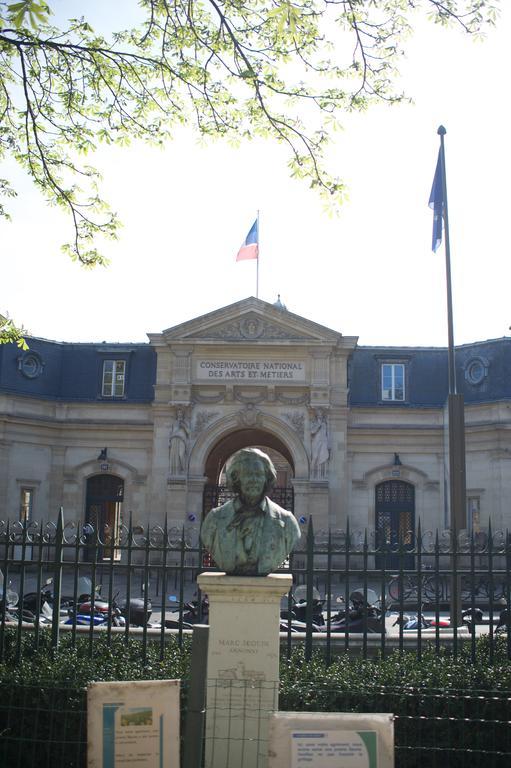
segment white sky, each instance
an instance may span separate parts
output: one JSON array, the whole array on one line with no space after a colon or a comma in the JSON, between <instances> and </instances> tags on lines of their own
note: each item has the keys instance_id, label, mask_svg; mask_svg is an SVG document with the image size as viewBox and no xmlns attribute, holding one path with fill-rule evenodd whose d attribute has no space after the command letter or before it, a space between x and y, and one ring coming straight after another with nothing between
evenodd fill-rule
<instances>
[{"instance_id":1,"label":"white sky","mask_svg":"<svg viewBox=\"0 0 511 768\"><path fill-rule=\"evenodd\" d=\"M497 28L480 44L458 32L423 23L407 47L402 84L415 103L398 107L381 106L348 118L330 150L331 168L348 182L350 197L339 217L329 218L316 194L305 184L288 178L286 150L270 143L250 143L236 150L221 142L202 148L183 130L163 151L139 145L126 149L106 148L86 160L99 166L104 173L103 193L125 223L118 241L104 248L112 263L108 269L84 270L60 253L60 246L70 235L70 223L49 206L10 163L0 164L0 176L11 179L20 196L8 205L14 222L0 221L0 308L35 336L64 341L148 341L146 336L255 294L255 262L235 262L236 253L259 209L261 218L260 298L273 303L279 293L289 310L348 335L358 336L361 345L443 346L447 345L444 250L431 251L432 214L427 205L438 152L437 125L446 125L446 155L456 344L509 335L511 268L509 235L511 166L508 95L511 4L506 1Z\"/></svg>"}]
</instances>

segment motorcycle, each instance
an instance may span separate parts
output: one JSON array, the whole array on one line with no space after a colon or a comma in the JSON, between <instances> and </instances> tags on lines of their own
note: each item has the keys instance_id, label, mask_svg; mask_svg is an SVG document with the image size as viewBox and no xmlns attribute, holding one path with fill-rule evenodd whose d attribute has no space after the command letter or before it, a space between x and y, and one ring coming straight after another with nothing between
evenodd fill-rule
<instances>
[{"instance_id":1,"label":"motorcycle","mask_svg":"<svg viewBox=\"0 0 511 768\"><path fill-rule=\"evenodd\" d=\"M207 624L209 619L209 600L207 595L203 595L201 602L201 610L199 613L199 603L196 598L184 604L181 621L179 615L179 609L175 609L172 613L177 614L177 618L169 618L165 619L165 627L172 629L179 629L179 627L186 629L193 629L194 624Z\"/></svg>"},{"instance_id":2,"label":"motorcycle","mask_svg":"<svg viewBox=\"0 0 511 768\"><path fill-rule=\"evenodd\" d=\"M381 606L381 600L373 589L364 590L359 588L350 593L348 606L334 614L330 621L330 632L335 633L366 633L370 634L377 633L385 633L384 610Z\"/></svg>"},{"instance_id":3,"label":"motorcycle","mask_svg":"<svg viewBox=\"0 0 511 768\"><path fill-rule=\"evenodd\" d=\"M470 632L474 631L476 625L480 624L484 624L483 611L479 608L470 608L462 611L462 621L463 625L467 627Z\"/></svg>"},{"instance_id":4,"label":"motorcycle","mask_svg":"<svg viewBox=\"0 0 511 768\"><path fill-rule=\"evenodd\" d=\"M113 598L111 604L101 596L101 586L97 586L94 592L92 590L92 583L88 577L83 577L79 581L81 593L77 601L76 608L73 606L68 609L68 617L64 624L73 624L90 626L92 624L95 626L105 625L118 626L125 626L126 621L122 611L116 602L118 593Z\"/></svg>"},{"instance_id":5,"label":"motorcycle","mask_svg":"<svg viewBox=\"0 0 511 768\"><path fill-rule=\"evenodd\" d=\"M385 631L383 613L382 609L378 605L380 601L374 590L367 589L365 598L363 589L356 589L350 593L348 606L341 609L331 616L329 621L325 620L323 609L325 601L321 599L318 591L313 589L313 611L312 632L323 633L328 631L332 633L381 633ZM307 622L301 619L305 619L307 606L305 601L300 600L296 601L296 591L295 600L291 614L285 611L281 611L281 631L302 632L307 632ZM345 603L342 598L337 598L337 602Z\"/></svg>"},{"instance_id":6,"label":"motorcycle","mask_svg":"<svg viewBox=\"0 0 511 768\"><path fill-rule=\"evenodd\" d=\"M152 602L149 597L138 597L129 599L129 604L127 600L122 603L120 607L122 615L130 627L144 627L144 626L156 628L161 627L161 625L150 621L152 613ZM144 592L144 587L141 588Z\"/></svg>"},{"instance_id":7,"label":"motorcycle","mask_svg":"<svg viewBox=\"0 0 511 768\"><path fill-rule=\"evenodd\" d=\"M37 614L38 615L47 619L49 615L53 616L54 596L52 585L53 585L53 578L48 578L39 592L28 592L23 595L22 602L22 609L25 615L32 618L31 620L35 623ZM74 599L70 596L61 596L59 614L62 621L69 615L69 611L74 605ZM85 591L90 584L90 580L83 576L78 583Z\"/></svg>"},{"instance_id":8,"label":"motorcycle","mask_svg":"<svg viewBox=\"0 0 511 768\"><path fill-rule=\"evenodd\" d=\"M306 631L301 628L306 626L308 610L307 595L307 588L303 585L299 585L291 595L292 601L291 613L287 610L281 610L280 614L281 622L283 623L290 618L292 626L296 627L295 631ZM325 623L323 612L324 600L322 600L319 591L314 587L312 591L312 623L314 627L313 631L320 631L320 629Z\"/></svg>"},{"instance_id":9,"label":"motorcycle","mask_svg":"<svg viewBox=\"0 0 511 768\"><path fill-rule=\"evenodd\" d=\"M401 626L403 630L433 629L438 628L444 629L451 628L450 621L445 619L427 618L421 613L419 613L414 616L410 616L406 614L398 614L394 623L393 626Z\"/></svg>"}]
</instances>

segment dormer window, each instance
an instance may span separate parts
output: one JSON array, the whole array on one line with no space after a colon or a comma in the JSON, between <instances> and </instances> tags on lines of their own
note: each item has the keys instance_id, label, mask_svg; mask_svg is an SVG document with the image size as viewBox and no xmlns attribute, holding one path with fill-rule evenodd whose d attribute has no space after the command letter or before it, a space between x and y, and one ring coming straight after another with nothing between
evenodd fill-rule
<instances>
[{"instance_id":1,"label":"dormer window","mask_svg":"<svg viewBox=\"0 0 511 768\"><path fill-rule=\"evenodd\" d=\"M403 402L405 399L405 365L402 363L381 363L381 400L388 402Z\"/></svg>"},{"instance_id":2,"label":"dormer window","mask_svg":"<svg viewBox=\"0 0 511 768\"><path fill-rule=\"evenodd\" d=\"M103 364L102 395L104 397L116 398L123 397L125 392L125 385L126 363L124 360L105 360Z\"/></svg>"}]
</instances>

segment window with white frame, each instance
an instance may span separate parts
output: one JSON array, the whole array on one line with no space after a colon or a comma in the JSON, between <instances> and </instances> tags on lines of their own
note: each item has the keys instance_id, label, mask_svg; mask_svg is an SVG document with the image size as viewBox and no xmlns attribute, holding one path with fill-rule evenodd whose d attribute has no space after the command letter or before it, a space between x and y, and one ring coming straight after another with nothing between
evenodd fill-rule
<instances>
[{"instance_id":1,"label":"window with white frame","mask_svg":"<svg viewBox=\"0 0 511 768\"><path fill-rule=\"evenodd\" d=\"M384 401L394 401L401 402L405 400L405 365L402 363L381 363L381 399Z\"/></svg>"},{"instance_id":2,"label":"window with white frame","mask_svg":"<svg viewBox=\"0 0 511 768\"><path fill-rule=\"evenodd\" d=\"M103 364L102 393L102 397L123 397L125 392L126 364L125 360L105 360Z\"/></svg>"},{"instance_id":3,"label":"window with white frame","mask_svg":"<svg viewBox=\"0 0 511 768\"><path fill-rule=\"evenodd\" d=\"M34 489L29 487L22 487L20 490L20 520L24 522L29 522L32 518L33 513L34 495Z\"/></svg>"}]
</instances>

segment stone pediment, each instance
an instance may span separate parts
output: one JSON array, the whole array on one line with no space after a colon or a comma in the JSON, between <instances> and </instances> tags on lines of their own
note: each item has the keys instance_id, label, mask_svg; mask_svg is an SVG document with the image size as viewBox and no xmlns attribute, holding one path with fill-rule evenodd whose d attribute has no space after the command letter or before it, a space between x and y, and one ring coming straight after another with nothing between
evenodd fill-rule
<instances>
[{"instance_id":1,"label":"stone pediment","mask_svg":"<svg viewBox=\"0 0 511 768\"><path fill-rule=\"evenodd\" d=\"M313 337L290 327L284 326L261 317L255 313L251 312L237 320L210 327L192 336L197 339L212 339L226 341L235 341L284 340L294 340L311 341Z\"/></svg>"},{"instance_id":2,"label":"stone pediment","mask_svg":"<svg viewBox=\"0 0 511 768\"><path fill-rule=\"evenodd\" d=\"M252 297L169 329L162 333L167 342L178 341L191 343L195 341L216 343L220 342L249 343L253 342L266 343L292 342L305 344L326 343L335 344L339 342L342 334L256 298Z\"/></svg>"}]
</instances>

